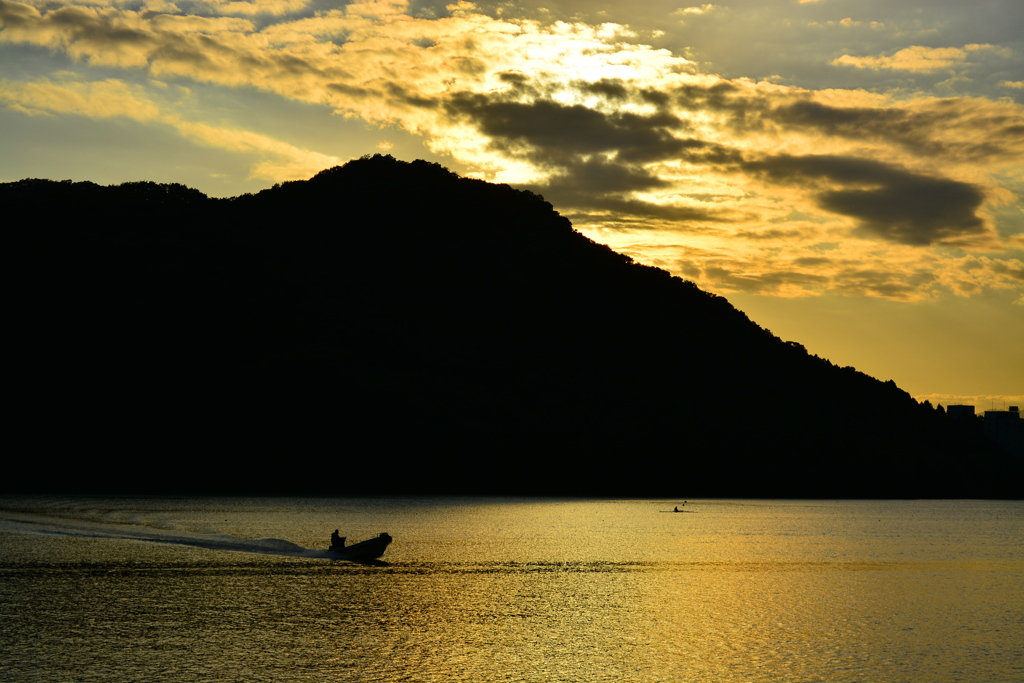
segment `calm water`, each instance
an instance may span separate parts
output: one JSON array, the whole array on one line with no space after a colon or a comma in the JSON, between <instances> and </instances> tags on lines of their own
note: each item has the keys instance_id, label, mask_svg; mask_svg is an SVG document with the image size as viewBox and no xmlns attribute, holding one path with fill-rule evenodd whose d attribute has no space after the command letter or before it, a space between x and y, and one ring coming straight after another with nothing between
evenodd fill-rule
<instances>
[{"instance_id":1,"label":"calm water","mask_svg":"<svg viewBox=\"0 0 1024 683\"><path fill-rule=\"evenodd\" d=\"M1024 680L1024 502L690 501L682 514L666 512L682 501L573 501L486 499L246 499L0 498L0 681L68 681L556 681L1017 682ZM387 531L396 539L378 567L333 561L323 551L334 528L354 542Z\"/></svg>"}]
</instances>

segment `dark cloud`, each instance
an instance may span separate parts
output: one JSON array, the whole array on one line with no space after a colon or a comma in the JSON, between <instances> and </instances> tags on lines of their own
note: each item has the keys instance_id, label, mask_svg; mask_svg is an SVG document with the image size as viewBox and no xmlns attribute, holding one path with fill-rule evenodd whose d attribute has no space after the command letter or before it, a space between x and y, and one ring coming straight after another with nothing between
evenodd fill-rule
<instances>
[{"instance_id":1,"label":"dark cloud","mask_svg":"<svg viewBox=\"0 0 1024 683\"><path fill-rule=\"evenodd\" d=\"M735 166L743 162L743 155L739 150L721 144L693 138L678 140L678 148L674 157L695 164L721 166L726 167Z\"/></svg>"},{"instance_id":2,"label":"dark cloud","mask_svg":"<svg viewBox=\"0 0 1024 683\"><path fill-rule=\"evenodd\" d=\"M776 292L786 287L795 287L811 289L820 289L829 282L829 277L783 268L774 269L767 272L757 273L750 270L740 270L715 264L707 264L704 269L704 276L738 291L757 293Z\"/></svg>"},{"instance_id":3,"label":"dark cloud","mask_svg":"<svg viewBox=\"0 0 1024 683\"><path fill-rule=\"evenodd\" d=\"M193 45L192 46L182 41L174 43L166 44L156 49L153 53L154 58L158 59L165 64L172 64L178 66L204 70L214 68L214 64L207 55Z\"/></svg>"},{"instance_id":4,"label":"dark cloud","mask_svg":"<svg viewBox=\"0 0 1024 683\"><path fill-rule=\"evenodd\" d=\"M905 133L912 128L912 118L909 113L898 109L849 108L834 107L808 100L800 100L780 105L771 110L772 117L779 122L792 126L815 128L825 133L847 137L853 135L876 134L881 129Z\"/></svg>"},{"instance_id":5,"label":"dark cloud","mask_svg":"<svg viewBox=\"0 0 1024 683\"><path fill-rule=\"evenodd\" d=\"M772 228L753 231L751 230L739 230L732 234L736 237L754 241L791 241L801 239L806 239L812 236L813 232L805 228Z\"/></svg>"},{"instance_id":6,"label":"dark cloud","mask_svg":"<svg viewBox=\"0 0 1024 683\"><path fill-rule=\"evenodd\" d=\"M631 94L631 90L619 79L602 79L595 82L585 82L578 84L578 88L583 92L593 94L598 94L608 99L615 100L625 100L629 98Z\"/></svg>"},{"instance_id":7,"label":"dark cloud","mask_svg":"<svg viewBox=\"0 0 1024 683\"><path fill-rule=\"evenodd\" d=\"M3 2L0 6L0 19L5 27L13 28L17 26L37 31L44 26L62 33L62 38L68 43L78 43L91 49L104 50L122 50L127 47L147 49L157 46L152 32L134 29L116 21L118 12L111 10L94 10L75 7L63 7L51 11L42 16L21 11L17 4Z\"/></svg>"},{"instance_id":8,"label":"dark cloud","mask_svg":"<svg viewBox=\"0 0 1024 683\"><path fill-rule=\"evenodd\" d=\"M338 82L336 83L326 83L326 89L348 98L357 99L362 99L379 95L376 91L369 90L365 88L353 86L343 83Z\"/></svg>"},{"instance_id":9,"label":"dark cloud","mask_svg":"<svg viewBox=\"0 0 1024 683\"><path fill-rule=\"evenodd\" d=\"M912 108L890 107L838 107L814 101L809 93L799 91L764 93L721 80L711 85L691 84L673 90L674 103L684 111L711 111L723 117L724 124L737 134L770 131L781 133L802 131L851 140L870 140L895 144L918 156L947 158L953 160L980 162L997 159L1015 159L1024 153L1024 124L1018 111L1005 104L958 98L935 99Z\"/></svg>"},{"instance_id":10,"label":"dark cloud","mask_svg":"<svg viewBox=\"0 0 1024 683\"><path fill-rule=\"evenodd\" d=\"M593 210L609 211L622 216L628 216L633 228L640 229L665 229L665 225L650 221L653 219L675 223L702 222L719 222L725 220L724 213L692 207L682 207L671 205L656 204L622 196L618 194L597 195L579 192L572 188L566 188L556 180L543 186L544 196L571 206L586 206ZM608 222L606 217L602 222Z\"/></svg>"},{"instance_id":11,"label":"dark cloud","mask_svg":"<svg viewBox=\"0 0 1024 683\"><path fill-rule=\"evenodd\" d=\"M899 300L911 300L917 297L921 291L935 285L939 278L933 273L920 270L908 272L897 272L876 268L845 268L833 273L823 274L808 272L803 269L830 265L828 260L819 263L817 259L803 258L787 263L769 264L761 263L753 264L748 268L739 268L736 263L725 263L712 259L705 262L702 275L731 289L758 294L775 293L794 288L815 291L829 289L859 295L865 294Z\"/></svg>"},{"instance_id":12,"label":"dark cloud","mask_svg":"<svg viewBox=\"0 0 1024 683\"><path fill-rule=\"evenodd\" d=\"M0 21L3 21L6 28L21 28L34 25L39 15L39 11L28 5L0 0Z\"/></svg>"},{"instance_id":13,"label":"dark cloud","mask_svg":"<svg viewBox=\"0 0 1024 683\"><path fill-rule=\"evenodd\" d=\"M975 161L1020 155L1024 149L1024 124L1019 115L1008 115L1003 107L995 106L982 111L978 104L957 98L936 100L914 111L894 108L836 107L804 99L777 105L762 111L761 115L789 129L813 129L827 135L851 139L874 139L892 142L920 156L943 156ZM965 120L969 120L971 140L949 140L941 132L964 127Z\"/></svg>"},{"instance_id":14,"label":"dark cloud","mask_svg":"<svg viewBox=\"0 0 1024 683\"><path fill-rule=\"evenodd\" d=\"M822 257L804 257L800 258L794 259L793 264L802 267L816 267L826 265L830 265L833 263L833 259Z\"/></svg>"},{"instance_id":15,"label":"dark cloud","mask_svg":"<svg viewBox=\"0 0 1024 683\"><path fill-rule=\"evenodd\" d=\"M1024 266L1017 265L1020 261L993 261L991 267L993 271L999 274L1005 275L1013 279L1024 282Z\"/></svg>"},{"instance_id":16,"label":"dark cloud","mask_svg":"<svg viewBox=\"0 0 1024 683\"><path fill-rule=\"evenodd\" d=\"M679 87L674 92L677 104L685 109L694 111L708 109L719 110L744 108L749 98L740 96L740 88L727 81L719 81L709 86L693 84Z\"/></svg>"},{"instance_id":17,"label":"dark cloud","mask_svg":"<svg viewBox=\"0 0 1024 683\"><path fill-rule=\"evenodd\" d=\"M692 127L672 111L717 111L733 129L787 131L810 129L827 136L854 139L882 139L902 145L920 156L951 154L987 159L1020 147L1010 133L1019 127L1019 118L1001 116L997 110L971 110L984 124L971 142L940 141L935 131L958 124L966 104L953 100L937 100L916 111L896 108L834 107L812 101L802 94L761 94L730 82L679 87L671 101L646 114L562 104L547 97L542 85L512 71L502 76L512 89L498 95L461 93L450 97L445 106L451 116L470 121L499 151L524 158L551 172L550 182L539 190L563 205L633 213L639 216L677 220L724 220L722 211L652 205L629 194L668 186L649 169L652 162L676 160L721 172L747 174L769 183L805 187L821 209L855 219L864 235L907 245L962 244L990 230L979 212L986 194L976 185L944 177L912 171L891 163L851 156L828 155L748 157L736 147L688 136ZM638 89L613 78L576 86L582 92L600 97L610 106L642 100Z\"/></svg>"},{"instance_id":18,"label":"dark cloud","mask_svg":"<svg viewBox=\"0 0 1024 683\"><path fill-rule=\"evenodd\" d=\"M876 296L900 300L911 300L917 297L922 290L937 282L937 276L928 272L917 271L909 273L894 273L888 270L873 268L850 268L841 271L836 275L834 285L837 290L859 295L867 293Z\"/></svg>"},{"instance_id":19,"label":"dark cloud","mask_svg":"<svg viewBox=\"0 0 1024 683\"><path fill-rule=\"evenodd\" d=\"M819 205L829 211L857 219L862 229L875 236L897 243L925 246L939 242L952 243L987 232L985 223L976 213L985 199L982 189L974 185L950 179L919 174L874 160L827 155L809 156L780 155L742 163L743 170L775 183L810 185Z\"/></svg>"},{"instance_id":20,"label":"dark cloud","mask_svg":"<svg viewBox=\"0 0 1024 683\"><path fill-rule=\"evenodd\" d=\"M541 161L545 156L583 155L599 153L614 153L626 160L637 162L667 158L681 148L681 143L669 132L685 126L678 117L665 112L643 115L631 113L607 113L579 105L565 105L542 98L531 102L508 101L477 94L460 93L452 97L446 105L451 116L469 119L499 147L532 149L534 160Z\"/></svg>"},{"instance_id":21,"label":"dark cloud","mask_svg":"<svg viewBox=\"0 0 1024 683\"><path fill-rule=\"evenodd\" d=\"M431 109L437 106L437 100L431 97L419 95L416 91L398 83L389 81L384 83L382 87L383 91L386 92L391 102L410 106L423 109Z\"/></svg>"},{"instance_id":22,"label":"dark cloud","mask_svg":"<svg viewBox=\"0 0 1024 683\"><path fill-rule=\"evenodd\" d=\"M639 167L597 159L563 160L564 166L542 185L524 186L541 194L557 205L571 207L586 207L592 211L606 211L637 219L657 219L669 221L722 221L723 212L690 207L682 207L645 202L629 195L634 192L666 187L671 185ZM643 224L643 228L652 228L651 224Z\"/></svg>"},{"instance_id":23,"label":"dark cloud","mask_svg":"<svg viewBox=\"0 0 1024 683\"><path fill-rule=\"evenodd\" d=\"M975 213L985 199L983 193L975 186L952 180L909 175L901 181L877 188L862 190L853 189L830 191L819 196L819 204L827 210L857 218L864 229L888 240L911 245L928 245L938 242L954 242L962 238L985 233L985 223Z\"/></svg>"},{"instance_id":24,"label":"dark cloud","mask_svg":"<svg viewBox=\"0 0 1024 683\"><path fill-rule=\"evenodd\" d=\"M584 161L580 160L573 163L566 173L558 174L549 186L570 189L575 192L599 196L611 193L624 193L649 190L669 186L667 182L644 170L624 164L606 161L599 158Z\"/></svg>"},{"instance_id":25,"label":"dark cloud","mask_svg":"<svg viewBox=\"0 0 1024 683\"><path fill-rule=\"evenodd\" d=\"M633 193L668 185L643 166L648 162L674 159L754 175L769 183L807 186L821 209L856 219L862 232L892 242L911 245L952 244L986 233L986 223L976 214L986 197L980 188L968 183L912 172L890 164L856 157L822 155L802 156L778 155L746 160L738 149L691 137L676 137L688 127L676 116L663 110L650 114L604 111L542 99L525 102L465 93L452 97L446 105L451 115L471 120L498 150L523 155L553 173L541 192L563 206L581 206L667 220L724 220L722 212L651 204L629 196ZM694 108L728 109L734 121L752 120L773 113L790 126L811 126L830 134L852 136L881 128L909 139L917 126L913 116L899 110L838 109L811 102L794 102L772 109L763 98L744 96L734 84L720 83L714 86L682 88L676 98ZM610 80L589 85L589 91L612 101L627 100L633 95L621 82ZM520 94L534 87L514 73L505 78Z\"/></svg>"},{"instance_id":26,"label":"dark cloud","mask_svg":"<svg viewBox=\"0 0 1024 683\"><path fill-rule=\"evenodd\" d=\"M445 107L451 116L468 120L489 139L492 148L527 158L550 173L549 180L534 188L559 206L587 207L591 210L612 212L628 216L676 221L719 220L718 212L651 203L632 197L632 193L667 187L672 184L644 167L646 163L688 156L714 156L717 147L701 141L676 138L674 133L686 128L686 123L664 110L648 114L597 110L580 105L566 105L542 97L528 101L511 101L507 98L538 94L539 88L517 73L502 74L502 79L513 87L513 91L499 96L459 93L449 99ZM612 101L631 98L636 94L617 81L607 80L579 88Z\"/></svg>"}]
</instances>

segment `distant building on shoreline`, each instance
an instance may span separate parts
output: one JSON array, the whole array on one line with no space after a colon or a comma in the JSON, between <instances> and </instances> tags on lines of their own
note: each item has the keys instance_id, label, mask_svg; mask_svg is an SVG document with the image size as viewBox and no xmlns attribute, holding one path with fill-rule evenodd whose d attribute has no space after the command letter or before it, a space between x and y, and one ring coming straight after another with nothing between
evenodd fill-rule
<instances>
[{"instance_id":1,"label":"distant building on shoreline","mask_svg":"<svg viewBox=\"0 0 1024 683\"><path fill-rule=\"evenodd\" d=\"M1018 406L1010 406L1008 411L984 411L984 435L1018 457L1024 457L1024 421L1021 420Z\"/></svg>"}]
</instances>

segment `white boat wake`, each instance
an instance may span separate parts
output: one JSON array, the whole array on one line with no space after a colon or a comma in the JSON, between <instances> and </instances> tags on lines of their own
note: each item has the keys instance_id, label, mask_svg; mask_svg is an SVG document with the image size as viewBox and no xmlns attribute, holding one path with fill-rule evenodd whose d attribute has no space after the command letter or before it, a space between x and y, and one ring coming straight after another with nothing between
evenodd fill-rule
<instances>
[{"instance_id":1,"label":"white boat wake","mask_svg":"<svg viewBox=\"0 0 1024 683\"><path fill-rule=\"evenodd\" d=\"M138 520L110 522L74 517L53 516L0 509L0 534L32 534L73 538L92 538L124 540L169 545L186 546L209 550L239 552L288 557L316 559L337 559L327 550L307 548L289 541L277 538L242 538L219 532L197 532L156 525Z\"/></svg>"}]
</instances>

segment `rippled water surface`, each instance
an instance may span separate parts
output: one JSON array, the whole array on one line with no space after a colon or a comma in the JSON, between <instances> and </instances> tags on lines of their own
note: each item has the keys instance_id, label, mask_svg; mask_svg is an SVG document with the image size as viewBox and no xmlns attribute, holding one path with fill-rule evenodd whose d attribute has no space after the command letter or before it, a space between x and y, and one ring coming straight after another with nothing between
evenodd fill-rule
<instances>
[{"instance_id":1,"label":"rippled water surface","mask_svg":"<svg viewBox=\"0 0 1024 683\"><path fill-rule=\"evenodd\" d=\"M510 499L169 499L0 497L0 681L197 681L249 679L283 681L872 681L1021 682L1024 678L1024 503L979 501L689 501L678 514L670 511L683 501L601 501ZM335 527L354 542L387 531L396 539L378 565L332 561L324 550Z\"/></svg>"}]
</instances>

